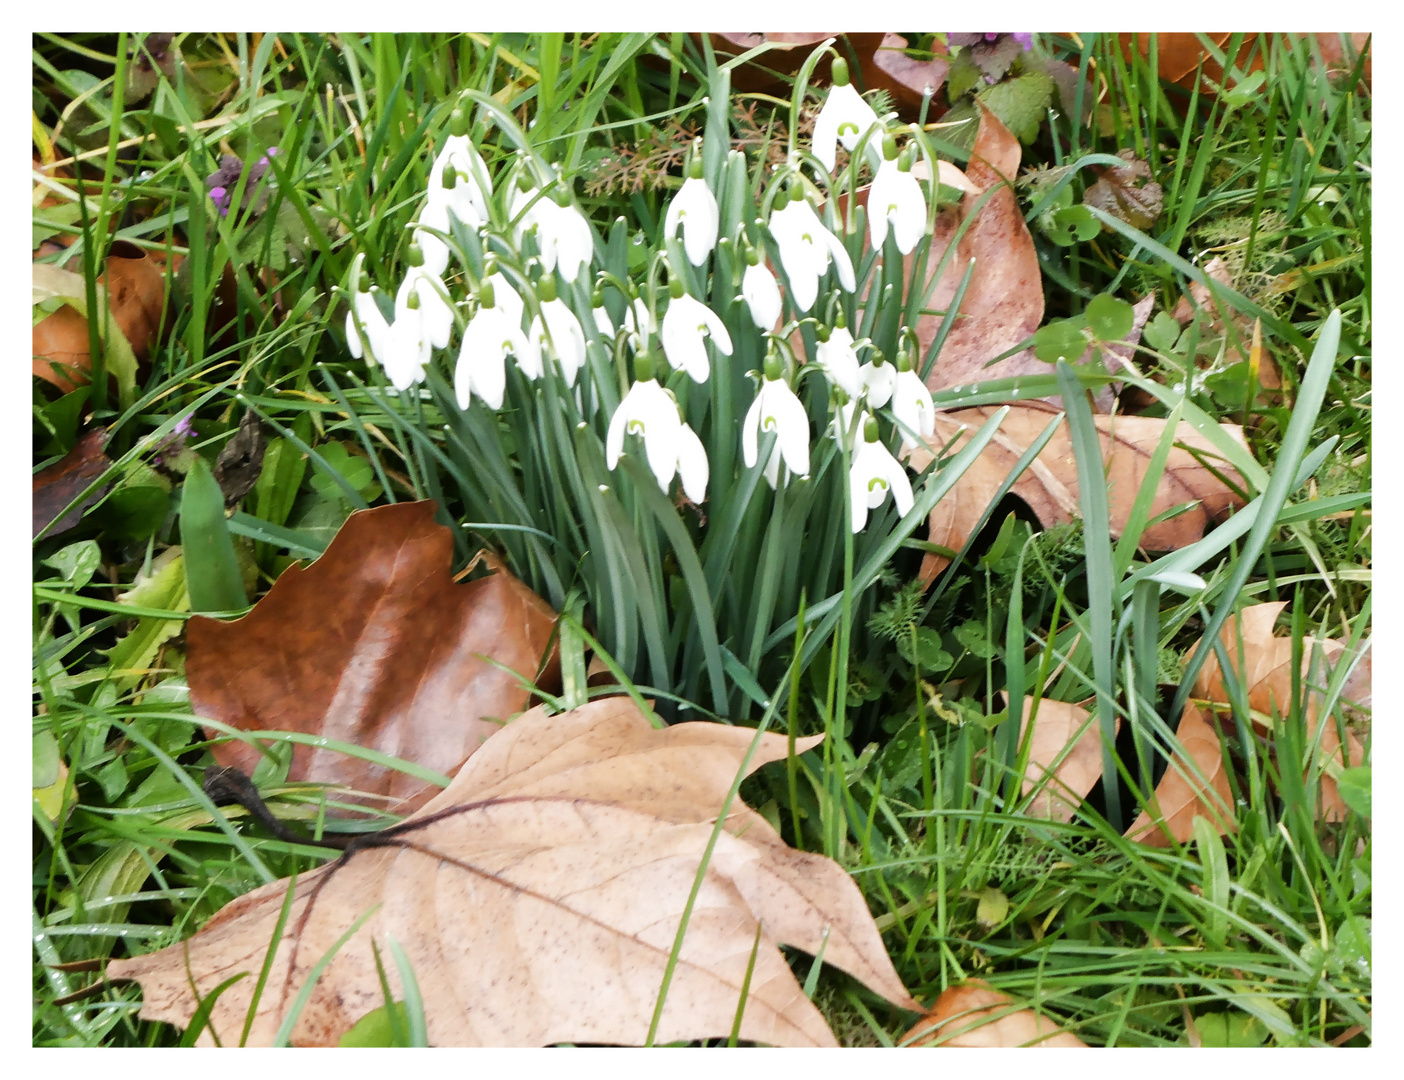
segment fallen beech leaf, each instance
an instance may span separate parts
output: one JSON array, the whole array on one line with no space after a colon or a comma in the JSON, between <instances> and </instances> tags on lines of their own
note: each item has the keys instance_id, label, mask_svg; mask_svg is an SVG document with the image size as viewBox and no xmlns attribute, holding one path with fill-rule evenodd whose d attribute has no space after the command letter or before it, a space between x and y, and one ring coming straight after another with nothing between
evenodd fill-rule
<instances>
[{"instance_id":1,"label":"fallen beech leaf","mask_svg":"<svg viewBox=\"0 0 1404 1080\"><path fill-rule=\"evenodd\" d=\"M1077 739L1062 762L1052 770L1052 777L1032 802L1028 811L1031 816L1066 822L1070 821L1076 808L1102 777L1102 747L1099 726L1094 722L1088 724L1091 714L1079 705L1042 698L1035 717L1023 794L1027 795L1071 741ZM1028 728L1033 701L1026 697L1020 733L1021 745Z\"/></svg>"},{"instance_id":2,"label":"fallen beech leaf","mask_svg":"<svg viewBox=\"0 0 1404 1080\"><path fill-rule=\"evenodd\" d=\"M114 340L107 345L110 372L120 380L135 379L135 363L145 361L158 338L165 297L165 278L162 266L134 244L116 240L108 253L105 272L99 276L98 304L106 303L116 327L132 354L124 359L133 368L129 373L122 368L121 344ZM60 297L70 301L33 326L32 373L67 392L86 382L91 363L86 312L86 293L81 275L36 262L33 267L35 303L46 297ZM107 333L100 323L100 333Z\"/></svg>"},{"instance_id":3,"label":"fallen beech leaf","mask_svg":"<svg viewBox=\"0 0 1404 1080\"><path fill-rule=\"evenodd\" d=\"M1167 847L1170 843L1161 829L1162 822L1177 842L1186 843L1193 837L1193 819L1203 817L1218 831L1236 831L1231 790L1223 765L1220 733L1196 706L1188 705L1183 713L1176 734L1180 749L1176 750L1149 803L1125 833L1128 838L1154 847ZM1197 774L1202 774L1207 784L1200 781Z\"/></svg>"},{"instance_id":4,"label":"fallen beech leaf","mask_svg":"<svg viewBox=\"0 0 1404 1080\"><path fill-rule=\"evenodd\" d=\"M959 552L993 495L1018 460L1052 418L1052 407L1039 403L1014 404L990 444L930 514L929 541ZM1190 510L1144 530L1140 545L1149 550L1174 550L1200 539L1208 525L1218 521L1243 502L1185 447L1194 447L1214 460L1218 453L1190 424L1182 421L1150 512L1151 518L1182 503L1196 503ZM1119 537L1126 524L1150 460L1164 430L1164 418L1097 415L1094 419L1102 439L1112 534ZM1012 488L1046 528L1079 516L1076 463L1068 427L1062 422L1046 446ZM954 437L963 424L967 430L955 443L956 449L987 420L993 409L974 408L936 413L936 434L911 452L910 467L921 471L932 458L932 448L939 448ZM925 582L932 580L950 561L943 556L927 553L919 574ZM1226 463L1216 462L1218 470L1241 486L1243 482ZM1221 425L1236 442L1244 443L1241 427Z\"/></svg>"},{"instance_id":5,"label":"fallen beech leaf","mask_svg":"<svg viewBox=\"0 0 1404 1080\"><path fill-rule=\"evenodd\" d=\"M1028 1008L1018 1008L1013 999L980 980L969 980L945 990L938 998L927 1015L903 1037L902 1044L920 1047L1047 1047L1086 1048L1086 1044L1069 1032L1059 1030L1055 1021L1045 1014L1039 1014Z\"/></svg>"},{"instance_id":6,"label":"fallen beech leaf","mask_svg":"<svg viewBox=\"0 0 1404 1080\"><path fill-rule=\"evenodd\" d=\"M1246 686L1249 708L1264 717L1280 717L1290 713L1292 687L1292 643L1289 637L1274 637L1273 628L1287 602L1274 602L1247 606L1227 622L1219 637L1242 686ZM1334 718L1326 723L1320 737L1323 756L1337 760L1344 767L1364 764L1365 752L1362 742L1348 730L1344 752ZM1194 687L1196 696L1217 703L1230 703L1217 655L1209 655ZM1367 650L1345 688L1342 697L1369 708L1370 654ZM1337 821L1346 813L1346 803L1340 797L1336 780L1326 773L1321 776L1323 818ZM1312 681L1323 688L1332 668L1345 657L1345 641L1331 639L1318 642L1327 665L1323 671L1319 664ZM1321 692L1311 691L1303 682L1306 729L1308 739L1316 739ZM1304 681L1312 672L1312 641L1306 641L1301 661L1301 675Z\"/></svg>"},{"instance_id":7,"label":"fallen beech leaf","mask_svg":"<svg viewBox=\"0 0 1404 1080\"><path fill-rule=\"evenodd\" d=\"M510 716L528 707L529 694L512 675L479 657L480 653L534 680L556 617L549 606L499 565L493 575L456 586L451 576L452 532L433 521L435 503L423 500L352 513L325 553L307 568L289 567L249 614L230 623L197 616L189 621L187 672L194 713L249 731L286 730L319 735L392 754L450 775ZM401 809L418 807L437 790L418 778L327 749L295 746L290 779L347 784L357 790L406 800ZM261 754L243 741L216 745L215 760L251 773Z\"/></svg>"},{"instance_id":8,"label":"fallen beech leaf","mask_svg":"<svg viewBox=\"0 0 1404 1080\"><path fill-rule=\"evenodd\" d=\"M221 488L227 508L234 508L256 484L262 470L265 447L261 418L252 410L246 410L235 434L219 453L212 475Z\"/></svg>"},{"instance_id":9,"label":"fallen beech leaf","mask_svg":"<svg viewBox=\"0 0 1404 1080\"><path fill-rule=\"evenodd\" d=\"M1158 33L1157 38L1158 66L1159 76L1188 90L1193 88L1195 71L1201 57L1204 61L1200 93L1212 96L1215 92L1209 81L1217 83L1223 79L1223 68L1204 47L1195 33ZM1363 33L1284 34L1282 39L1290 49L1299 45L1310 48L1309 38L1313 38L1330 70L1349 73L1371 35ZM1123 51L1133 47L1145 58L1149 54L1149 34L1121 33ZM1243 38L1235 63L1241 67L1259 34L1247 33ZM1232 37L1230 33L1217 32L1204 35L1221 51L1226 49ZM1246 74L1263 69L1262 48L1256 51ZM1367 56L1362 79L1368 87L1371 79L1372 58ZM1349 49L1343 45L1343 38L1349 39Z\"/></svg>"},{"instance_id":10,"label":"fallen beech leaf","mask_svg":"<svg viewBox=\"0 0 1404 1080\"><path fill-rule=\"evenodd\" d=\"M1163 207L1163 192L1160 184L1155 182L1148 163L1136 157L1133 150L1120 150L1117 155L1128 164L1103 169L1098 180L1087 188L1083 198L1084 204L1094 206L1143 231L1148 231L1161 214Z\"/></svg>"},{"instance_id":11,"label":"fallen beech leaf","mask_svg":"<svg viewBox=\"0 0 1404 1080\"><path fill-rule=\"evenodd\" d=\"M987 190L997 188L974 219L924 306L944 312L949 306L972 258L976 265L958 317L926 382L934 390L1049 369L1028 351L986 367L990 360L1027 338L1041 324L1044 308L1042 281L1036 252L1012 187L1021 159L1020 143L983 104L979 128L965 174L974 189L963 196L960 206L949 208L938 214L927 264L932 277L959 226ZM915 327L923 356L939 331L944 316L920 316ZM907 274L914 273L915 256L906 257Z\"/></svg>"},{"instance_id":12,"label":"fallen beech leaf","mask_svg":"<svg viewBox=\"0 0 1404 1080\"><path fill-rule=\"evenodd\" d=\"M54 520L76 497L111 466L113 462L102 452L108 437L105 429L96 428L83 435L68 454L58 462L33 475L33 534L36 538L42 530L53 522L49 535L56 535L78 524L85 512L105 495L110 485L99 487L59 520Z\"/></svg>"},{"instance_id":13,"label":"fallen beech leaf","mask_svg":"<svg viewBox=\"0 0 1404 1080\"><path fill-rule=\"evenodd\" d=\"M536 1046L563 1041L618 1044L643 1043L680 919L713 824L755 732L701 721L655 730L628 698L611 697L553 717L537 707L497 734L460 771L452 784L406 821L339 859L302 876L254 1020L249 1044L267 1045L318 958L363 914L379 907L329 964L291 1032L293 1045L334 1045L357 1019L384 1003L370 944L395 937L411 961L425 1004L429 1042L436 1045ZM656 1038L663 1042L724 1035L730 1030L759 922L761 936L740 1033L746 1039L780 1045L836 1045L832 1034L799 986L776 945L781 942L816 953L902 1007L917 1008L894 972L862 895L836 862L788 848L761 815L734 801L690 919ZM280 880L229 904L189 941L107 967L109 979L138 979L144 988L143 1018L188 1025L201 996L238 971L259 972L288 887ZM237 1041L253 993L253 977L236 982L217 1001L210 1020L226 1046ZM786 757L786 738L766 733L747 771Z\"/></svg>"},{"instance_id":14,"label":"fallen beech leaf","mask_svg":"<svg viewBox=\"0 0 1404 1080\"><path fill-rule=\"evenodd\" d=\"M751 62L732 69L731 82L733 90L748 92L771 90L785 82L781 77L796 74L815 47L828 38L841 39L835 43L841 55L847 55L842 39L846 39L863 63L863 71L866 79L874 51L879 48L886 35L874 32L829 33L713 33L709 35L719 63L740 55L765 43L772 43L774 47ZM831 82L830 70L832 54L825 51L810 75L810 86L825 87Z\"/></svg>"}]
</instances>

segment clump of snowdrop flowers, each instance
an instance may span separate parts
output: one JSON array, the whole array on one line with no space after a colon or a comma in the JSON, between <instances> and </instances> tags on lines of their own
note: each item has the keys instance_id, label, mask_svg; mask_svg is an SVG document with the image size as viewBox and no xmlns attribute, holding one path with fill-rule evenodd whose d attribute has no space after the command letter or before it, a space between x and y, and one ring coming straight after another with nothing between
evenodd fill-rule
<instances>
[{"instance_id":1,"label":"clump of snowdrop flowers","mask_svg":"<svg viewBox=\"0 0 1404 1080\"><path fill-rule=\"evenodd\" d=\"M822 173L800 147L771 174L747 177L747 158L738 150L705 167L700 139L690 153L683 182L663 209L660 228L622 251L623 222L603 237L575 200L572 177L555 169L518 130L515 153L481 152L463 109L453 109L445 142L434 156L424 200L407 229L408 264L395 292L393 320L387 318L363 255L356 255L347 282L346 349L380 366L398 395L428 395L451 422L453 409L480 411L454 438L502 438L472 449L513 455L501 475L526 474L575 453L574 483L589 477L590 498L622 498L625 511L609 528L640 513L624 486L601 482L630 455L641 455L662 493L701 505L712 483L719 492L735 490L742 469L759 471L782 506L814 506L818 485L833 485L833 499L849 498L854 532L863 530L889 495L902 515L914 505L911 484L893 452L934 433L934 405L901 341L912 333L868 306L895 289L879 275L888 234L905 257L927 236L928 199L912 165L926 137L914 128L902 149L835 60L834 83L816 120L812 153L832 174L840 143L851 153L865 142L873 172L866 230L836 207L841 180ZM454 348L450 397L435 374L435 354ZM564 475L532 476L531 501L568 481ZM563 419L567 424L534 447L529 441ZM754 390L743 371L764 356ZM905 311L902 284L891 301Z\"/></svg>"}]
</instances>

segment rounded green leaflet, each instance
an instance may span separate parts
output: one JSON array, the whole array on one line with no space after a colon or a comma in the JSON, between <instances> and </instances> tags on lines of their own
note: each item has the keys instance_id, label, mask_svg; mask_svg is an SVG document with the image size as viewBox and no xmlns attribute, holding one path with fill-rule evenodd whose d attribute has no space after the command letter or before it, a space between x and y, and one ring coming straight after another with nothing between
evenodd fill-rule
<instances>
[{"instance_id":1,"label":"rounded green leaflet","mask_svg":"<svg viewBox=\"0 0 1404 1080\"><path fill-rule=\"evenodd\" d=\"M1082 320L1078 319L1054 320L1038 330L1033 336L1033 349L1036 357L1047 363L1055 363L1060 359L1075 361L1081 358L1087 347L1087 342L1082 331Z\"/></svg>"},{"instance_id":2,"label":"rounded green leaflet","mask_svg":"<svg viewBox=\"0 0 1404 1080\"><path fill-rule=\"evenodd\" d=\"M1070 246L1078 242L1093 239L1101 230L1101 225L1085 206L1078 205L1060 209L1052 214L1046 227L1049 237L1061 246Z\"/></svg>"},{"instance_id":3,"label":"rounded green leaflet","mask_svg":"<svg viewBox=\"0 0 1404 1080\"><path fill-rule=\"evenodd\" d=\"M1132 305L1110 294L1100 294L1092 299L1087 305L1086 312L1087 321L1096 337L1103 341L1118 341L1123 339L1132 331L1134 324L1134 311Z\"/></svg>"}]
</instances>

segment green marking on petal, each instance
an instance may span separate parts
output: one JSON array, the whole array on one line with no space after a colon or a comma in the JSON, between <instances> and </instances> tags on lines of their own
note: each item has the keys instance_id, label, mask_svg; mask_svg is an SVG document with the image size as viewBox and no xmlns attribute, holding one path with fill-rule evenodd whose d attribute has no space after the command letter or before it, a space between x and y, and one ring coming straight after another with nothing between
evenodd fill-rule
<instances>
[{"instance_id":1,"label":"green marking on petal","mask_svg":"<svg viewBox=\"0 0 1404 1080\"><path fill-rule=\"evenodd\" d=\"M888 483L883 479L879 477L872 477L868 483L868 491L871 492L879 487L885 492L889 490Z\"/></svg>"}]
</instances>

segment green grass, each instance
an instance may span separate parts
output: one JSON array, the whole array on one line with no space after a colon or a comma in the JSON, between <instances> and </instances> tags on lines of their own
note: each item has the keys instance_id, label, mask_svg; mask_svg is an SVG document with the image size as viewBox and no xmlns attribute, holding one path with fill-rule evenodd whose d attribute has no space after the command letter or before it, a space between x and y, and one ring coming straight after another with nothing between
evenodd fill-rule
<instances>
[{"instance_id":1,"label":"green grass","mask_svg":"<svg viewBox=\"0 0 1404 1080\"><path fill-rule=\"evenodd\" d=\"M1170 743L1177 685L1202 633L1248 603L1288 600L1278 631L1309 656L1311 635L1367 641L1371 633L1371 99L1269 34L1258 38L1264 78L1255 91L1191 100L1096 34L1039 43L1089 73L1096 108L1085 126L1059 113L1025 151L1025 166L1051 167L1128 148L1147 160L1165 192L1163 214L1144 232L1111 218L1097 237L1063 248L1039 231L1033 191L1024 203L1041 257L1049 318L1074 317L1102 292L1171 309L1214 254L1228 262L1232 286L1212 285L1214 298L1243 319L1148 334L1135 358L1152 414L1243 424L1253 458L1233 460L1256 500L1252 527L1157 561L1108 536L1105 509L1086 497L1082 524L1032 535L1005 504L925 597L907 586L923 553L916 543L823 552L832 576L876 583L859 597L796 593L768 612L747 606L749 587L725 594L719 675L691 626L663 627L670 653L652 659L621 617L590 611L627 678L752 724L766 711L793 733L828 732L824 748L747 780L739 794L780 824L788 842L836 858L863 888L907 988L926 1003L958 979L977 976L1047 1012L1089 1044L1159 1046L1222 1037L1279 1046L1370 1043L1371 819L1321 822L1301 687L1270 735L1257 734L1240 701L1229 746L1235 831L1157 850L1121 838ZM572 522L475 501L465 448L507 444L502 470L532 433L438 428L446 394L388 405L381 381L344 355L340 290L357 251L393 293L429 164L422 146L445 129L455 95L471 88L538 122L530 141L548 159L574 171L674 120L702 129L705 58L681 35L189 35L178 41L186 62L126 104L110 87L144 65L137 35L37 35L34 46L36 154L83 169L33 221L38 232L77 232L73 266L91 280L113 239L184 260L171 274L170 331L126 402L99 383L65 396L35 380L34 466L54 462L74 444L82 409L109 430L112 492L71 531L34 542L35 783L54 760L71 771L64 813L34 812L35 1045L176 1045L179 1032L137 1019L137 987L92 985L102 961L184 940L227 902L258 885L321 864L325 851L269 837L235 808L216 810L199 788L209 746L188 708L180 630L193 605L182 572L157 560L182 535L183 469L152 468L154 446L191 414L190 448L210 462L251 408L271 429L263 476L228 525L252 600L294 559L319 553L353 507L434 496L457 521L456 568L483 539L564 611L587 611L590 591L553 574L555 545L598 546ZM1068 825L1029 817L1011 701L1095 699L1101 726L1119 716L1132 737L1104 755L1118 773ZM829 967L806 985L845 1043L891 1046L914 1021ZM254 157L273 144L277 193L263 213L209 214L204 181L225 153ZM625 260L634 231L656 231L671 188L582 199L598 231ZM254 777L276 814L319 834L337 793L286 780L287 754L272 753ZM797 542L759 502L736 524L741 545L782 554ZM1254 317L1284 385L1280 396L1249 394L1248 342ZM663 563L672 535L638 556L659 593L691 571ZM385 1023L397 1041L423 1039L419 1006ZM1149 580L1159 570L1198 573L1206 588L1190 594ZM696 571L710 587L729 565L704 546ZM586 630L572 620L561 641L582 664ZM1059 393L1053 372L1019 387L1024 397ZM1069 393L1074 440L1089 434L1085 404ZM490 169L508 160L505 138L484 147ZM1078 464L1090 479L1100 466L1082 437ZM1096 176L1085 168L1068 182L1077 199ZM961 404L1011 400L1007 385ZM530 453L560 454L551 432ZM792 665L799 623L813 628ZM802 983L812 960L792 955Z\"/></svg>"}]
</instances>

